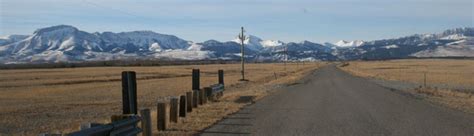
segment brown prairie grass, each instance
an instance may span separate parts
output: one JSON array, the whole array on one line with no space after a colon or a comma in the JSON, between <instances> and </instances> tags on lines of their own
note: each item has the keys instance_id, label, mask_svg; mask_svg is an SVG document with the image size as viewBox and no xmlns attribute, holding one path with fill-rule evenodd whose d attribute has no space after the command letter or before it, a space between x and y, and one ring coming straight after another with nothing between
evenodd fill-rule
<instances>
[{"instance_id":1,"label":"brown prairie grass","mask_svg":"<svg viewBox=\"0 0 474 136\"><path fill-rule=\"evenodd\" d=\"M433 84L443 84L453 86L467 86L474 87L474 60L456 60L438 59L434 59L414 60L410 59L408 60L400 60L378 61L355 61L349 62L349 65L340 68L356 75L364 77L382 78L380 79L403 81L416 83L420 84L424 84L424 75L426 72L426 82L428 85Z\"/></svg>"},{"instance_id":2,"label":"brown prairie grass","mask_svg":"<svg viewBox=\"0 0 474 136\"><path fill-rule=\"evenodd\" d=\"M428 87L424 88L425 87L420 87L413 90L412 90L414 93L423 95L428 98L429 101L436 102L446 106L449 107L457 109L470 113L474 113L474 98L473 96L474 94L470 92L458 91L447 89L441 89Z\"/></svg>"},{"instance_id":3,"label":"brown prairie grass","mask_svg":"<svg viewBox=\"0 0 474 136\"><path fill-rule=\"evenodd\" d=\"M217 83L217 69L223 69L225 73L226 95L220 102L207 105L191 113L189 118L182 119L180 125L170 125L171 130L165 133L192 134L208 126L225 115L234 112L243 105L239 103L234 103L235 99L242 95L251 95L257 98L264 96L272 86L293 81L301 77L301 73L316 69L321 65L317 63L309 63L304 64L288 64L285 71L284 64L246 64L246 77L251 81L246 83L239 82L240 76L240 65L234 64L194 65L147 67L101 67L79 68L39 69L9 70L0 70L0 134L15 135L36 135L40 133L64 133L76 131L82 123L91 122L105 123L110 121L110 116L121 113L121 71L137 71L137 87L138 108L149 108L156 112L156 101L161 97L182 95L191 90L191 69L198 67L201 71L201 88Z\"/></svg>"},{"instance_id":4,"label":"brown prairie grass","mask_svg":"<svg viewBox=\"0 0 474 136\"><path fill-rule=\"evenodd\" d=\"M424 75L426 72L426 81L427 87L423 87L421 86L412 90L402 90L404 91L421 96L432 102L438 103L445 106L470 113L474 113L474 99L472 91L462 91L455 89L439 89L435 87L430 87L430 85L443 84L452 87L461 86L474 88L474 60L441 60L431 59L429 60L401 60L379 61L356 61L350 62L345 66L340 68L356 76L376 78L387 80L392 80L416 83L423 85L425 81Z\"/></svg>"}]
</instances>

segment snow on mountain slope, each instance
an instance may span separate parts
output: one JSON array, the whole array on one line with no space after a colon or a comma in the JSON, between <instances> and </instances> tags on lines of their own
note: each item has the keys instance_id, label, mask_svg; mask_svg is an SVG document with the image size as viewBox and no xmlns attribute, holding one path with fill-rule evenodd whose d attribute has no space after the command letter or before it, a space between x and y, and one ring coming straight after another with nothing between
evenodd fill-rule
<instances>
[{"instance_id":1,"label":"snow on mountain slope","mask_svg":"<svg viewBox=\"0 0 474 136\"><path fill-rule=\"evenodd\" d=\"M211 52L207 51L186 50L185 50L180 49L176 50L167 50L161 53L153 55L156 57L154 58L170 58L186 60L201 60L210 58L213 56Z\"/></svg>"},{"instance_id":2,"label":"snow on mountain slope","mask_svg":"<svg viewBox=\"0 0 474 136\"><path fill-rule=\"evenodd\" d=\"M152 43L149 48L150 51L158 52L162 51L161 47L158 43L154 42L156 43Z\"/></svg>"},{"instance_id":3,"label":"snow on mountain slope","mask_svg":"<svg viewBox=\"0 0 474 136\"><path fill-rule=\"evenodd\" d=\"M245 46L254 51L259 51L263 49L264 48L269 47L280 46L286 44L281 41L277 40L263 40L257 36L249 35L247 39L245 40L244 41ZM231 41L241 44L239 43L241 43L240 39L237 38Z\"/></svg>"},{"instance_id":4,"label":"snow on mountain slope","mask_svg":"<svg viewBox=\"0 0 474 136\"><path fill-rule=\"evenodd\" d=\"M399 46L394 44L390 45L388 45L383 47L383 48L388 49L399 48Z\"/></svg>"},{"instance_id":5,"label":"snow on mountain slope","mask_svg":"<svg viewBox=\"0 0 474 136\"><path fill-rule=\"evenodd\" d=\"M9 36L0 37L0 46L16 42L26 39L29 36L27 35L7 35Z\"/></svg>"},{"instance_id":6,"label":"snow on mountain slope","mask_svg":"<svg viewBox=\"0 0 474 136\"><path fill-rule=\"evenodd\" d=\"M72 26L64 25L59 25L36 30L31 36L19 41L0 46L0 57L8 59L1 59L0 62L18 61L23 62L48 62L73 61L94 60L95 57L99 60L106 58L120 58L132 56L141 56L144 58L150 57L146 54L152 54L161 52L163 50L186 49L191 46L191 42L179 38L175 36L156 33L149 31L139 31L116 33L109 32L99 33L90 33L82 31Z\"/></svg>"},{"instance_id":7,"label":"snow on mountain slope","mask_svg":"<svg viewBox=\"0 0 474 136\"><path fill-rule=\"evenodd\" d=\"M263 46L260 42L264 41L258 37L251 35L249 35L244 41L245 46L250 49L254 51L262 50ZM241 40L237 38L231 41L238 43L241 43Z\"/></svg>"},{"instance_id":8,"label":"snow on mountain slope","mask_svg":"<svg viewBox=\"0 0 474 136\"><path fill-rule=\"evenodd\" d=\"M182 39L176 36L157 33L150 31L138 31L114 33L115 32L90 33L82 31L72 26L62 25L37 29L32 35L28 36L14 35L0 38L0 63L59 62L71 62L94 61L124 59L151 59L160 58L193 60L198 59L239 59L241 47L238 39L225 42L220 42L212 39L202 43L196 43ZM333 44L329 43L320 44L307 41L286 43L276 40L264 40L251 34L244 42L245 57L249 60L255 60L266 61L286 59L287 54L289 60L343 60L366 59L380 59L403 58L411 56L421 57L452 56L473 56L474 51L474 28L458 28L454 29L450 29L438 34L417 34L404 37L389 39L369 41L339 41Z\"/></svg>"},{"instance_id":9,"label":"snow on mountain slope","mask_svg":"<svg viewBox=\"0 0 474 136\"><path fill-rule=\"evenodd\" d=\"M187 50L194 51L200 51L202 49L202 45L194 43L192 43L191 46L188 47Z\"/></svg>"},{"instance_id":10,"label":"snow on mountain slope","mask_svg":"<svg viewBox=\"0 0 474 136\"><path fill-rule=\"evenodd\" d=\"M184 49L189 47L190 46L190 42L179 38L175 36L156 33L151 31L134 31L132 32L128 32L114 33L110 32L98 33L94 33L97 35L107 43L105 44L111 45L126 46L127 44L130 45L135 45L140 49L145 49L150 47L153 43L157 43L159 44L161 49Z\"/></svg>"},{"instance_id":11,"label":"snow on mountain slope","mask_svg":"<svg viewBox=\"0 0 474 136\"><path fill-rule=\"evenodd\" d=\"M286 43L281 42L283 41L275 40L264 40L259 43L264 47L270 47L281 46L285 44Z\"/></svg>"},{"instance_id":12,"label":"snow on mountain slope","mask_svg":"<svg viewBox=\"0 0 474 136\"><path fill-rule=\"evenodd\" d=\"M413 54L410 56L421 57L474 57L474 37L465 37L464 40L461 40L453 42L446 44L446 46L439 46L433 49L429 49L420 51Z\"/></svg>"},{"instance_id":13,"label":"snow on mountain slope","mask_svg":"<svg viewBox=\"0 0 474 136\"><path fill-rule=\"evenodd\" d=\"M332 45L337 45L335 46L343 48L350 47L356 47L360 46L366 42L360 40L350 41L341 40L337 42Z\"/></svg>"},{"instance_id":14,"label":"snow on mountain slope","mask_svg":"<svg viewBox=\"0 0 474 136\"><path fill-rule=\"evenodd\" d=\"M467 37L462 34L451 34L453 35L448 35L441 38L439 39L448 40L461 40L467 38Z\"/></svg>"}]
</instances>

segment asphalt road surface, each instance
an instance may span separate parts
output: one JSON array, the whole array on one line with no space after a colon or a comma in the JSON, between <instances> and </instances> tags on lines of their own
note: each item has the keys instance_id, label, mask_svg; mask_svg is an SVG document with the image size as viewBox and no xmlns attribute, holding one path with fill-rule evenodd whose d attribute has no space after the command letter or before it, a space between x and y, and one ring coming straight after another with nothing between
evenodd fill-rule
<instances>
[{"instance_id":1,"label":"asphalt road surface","mask_svg":"<svg viewBox=\"0 0 474 136\"><path fill-rule=\"evenodd\" d=\"M282 135L286 136L295 135L357 135L361 136L374 135L394 135L398 136L421 135L460 136L474 136L474 115L461 112L434 105L430 103L374 84L363 78L355 77L338 69L334 66L328 66L312 73L298 84L287 87L280 91L264 98L234 114L229 116L202 132L201 135Z\"/></svg>"}]
</instances>

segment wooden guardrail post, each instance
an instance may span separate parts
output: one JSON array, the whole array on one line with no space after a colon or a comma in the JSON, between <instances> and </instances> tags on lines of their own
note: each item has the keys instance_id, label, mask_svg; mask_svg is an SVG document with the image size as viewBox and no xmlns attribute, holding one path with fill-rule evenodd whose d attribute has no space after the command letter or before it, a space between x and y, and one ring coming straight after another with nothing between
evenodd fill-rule
<instances>
[{"instance_id":1,"label":"wooden guardrail post","mask_svg":"<svg viewBox=\"0 0 474 136\"><path fill-rule=\"evenodd\" d=\"M142 134L142 136L152 136L152 125L151 120L150 109L143 109L141 110L140 111L140 115L142 119L141 122L141 127L143 131Z\"/></svg>"},{"instance_id":2,"label":"wooden guardrail post","mask_svg":"<svg viewBox=\"0 0 474 136\"><path fill-rule=\"evenodd\" d=\"M207 103L207 97L205 91L206 90L200 90L200 104L203 105Z\"/></svg>"},{"instance_id":3,"label":"wooden guardrail post","mask_svg":"<svg viewBox=\"0 0 474 136\"><path fill-rule=\"evenodd\" d=\"M137 114L137 95L136 89L137 91L136 77L136 73L133 71L123 71L122 74L122 96L123 110L123 114Z\"/></svg>"},{"instance_id":4,"label":"wooden guardrail post","mask_svg":"<svg viewBox=\"0 0 474 136\"><path fill-rule=\"evenodd\" d=\"M192 112L192 109L194 105L193 104L193 92L186 92L187 106L187 112Z\"/></svg>"},{"instance_id":5,"label":"wooden guardrail post","mask_svg":"<svg viewBox=\"0 0 474 136\"><path fill-rule=\"evenodd\" d=\"M186 97L185 95L181 95L180 97L179 108L179 117L186 117L186 109L187 111L186 106L187 103L186 102Z\"/></svg>"},{"instance_id":6,"label":"wooden guardrail post","mask_svg":"<svg viewBox=\"0 0 474 136\"><path fill-rule=\"evenodd\" d=\"M218 83L220 84L224 84L224 71L222 70L218 70Z\"/></svg>"},{"instance_id":7,"label":"wooden guardrail post","mask_svg":"<svg viewBox=\"0 0 474 136\"><path fill-rule=\"evenodd\" d=\"M160 131L166 130L168 122L169 118L168 120L167 109L167 104L164 102L158 102L157 107L157 129Z\"/></svg>"},{"instance_id":8,"label":"wooden guardrail post","mask_svg":"<svg viewBox=\"0 0 474 136\"><path fill-rule=\"evenodd\" d=\"M198 107L199 103L199 90L193 90L193 107L196 108Z\"/></svg>"},{"instance_id":9,"label":"wooden guardrail post","mask_svg":"<svg viewBox=\"0 0 474 136\"><path fill-rule=\"evenodd\" d=\"M174 97L173 96L170 100L170 121L176 123L178 122L178 98Z\"/></svg>"},{"instance_id":10,"label":"wooden guardrail post","mask_svg":"<svg viewBox=\"0 0 474 136\"><path fill-rule=\"evenodd\" d=\"M199 90L200 88L200 70L198 69L193 69L192 72L192 90Z\"/></svg>"},{"instance_id":11,"label":"wooden guardrail post","mask_svg":"<svg viewBox=\"0 0 474 136\"><path fill-rule=\"evenodd\" d=\"M210 87L205 87L204 90L206 94L206 98L210 101L212 101L210 102L214 101L214 99L212 95L212 88Z\"/></svg>"}]
</instances>

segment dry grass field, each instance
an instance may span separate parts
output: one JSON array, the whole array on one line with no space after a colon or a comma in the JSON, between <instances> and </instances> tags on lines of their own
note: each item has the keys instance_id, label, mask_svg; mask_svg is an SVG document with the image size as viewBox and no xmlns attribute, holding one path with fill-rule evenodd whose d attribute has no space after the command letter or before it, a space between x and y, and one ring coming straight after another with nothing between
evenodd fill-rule
<instances>
[{"instance_id":1,"label":"dry grass field","mask_svg":"<svg viewBox=\"0 0 474 136\"><path fill-rule=\"evenodd\" d=\"M415 88L411 90L404 90L411 93L421 95L427 98L431 101L450 107L462 110L467 112L474 113L474 60L458 60L436 59L428 59L426 60L401 60L379 61L357 61L349 62L348 65L340 68L353 74L358 76L375 78L387 80L393 80L414 83L421 85L422 87ZM453 88L466 88L469 90L459 90ZM438 88L439 85L446 86L445 88ZM425 83L425 73L426 75L426 87L423 87Z\"/></svg>"},{"instance_id":2,"label":"dry grass field","mask_svg":"<svg viewBox=\"0 0 474 136\"><path fill-rule=\"evenodd\" d=\"M428 85L433 84L443 84L453 86L467 86L474 87L474 60L444 60L431 59L427 60L401 60L379 61L355 61L351 62L348 66L342 69L347 70L357 75L365 77L369 77L380 78L390 80L394 80L412 82L416 83L423 84L424 80L424 75L426 72L426 82Z\"/></svg>"},{"instance_id":3,"label":"dry grass field","mask_svg":"<svg viewBox=\"0 0 474 136\"><path fill-rule=\"evenodd\" d=\"M156 67L101 67L79 68L9 70L0 70L0 135L35 135L46 132L63 133L78 130L81 123L92 122L104 123L109 121L110 115L121 114L121 72L131 70L137 72L138 96L138 102L139 108L151 108L155 116L157 100L162 97L182 95L191 89L191 69L196 68L201 69L201 87L217 83L217 70L222 68L225 72L226 94L221 101L204 106L193 112L185 119L181 119L178 124L171 124L169 131L158 133L163 134L193 134L212 124L226 115L236 111L243 106L251 101L239 101L244 96L250 96L255 100L264 96L276 86L282 84L290 84L321 65L317 63L308 63L304 64L288 64L286 70L283 64L246 64L246 77L251 81L243 83L238 81L240 77L240 64L208 65L164 66Z\"/></svg>"}]
</instances>

